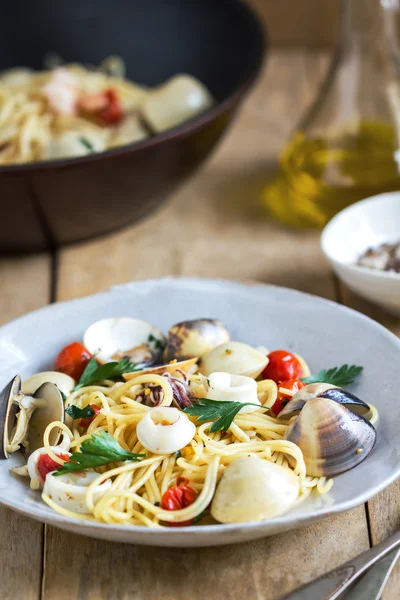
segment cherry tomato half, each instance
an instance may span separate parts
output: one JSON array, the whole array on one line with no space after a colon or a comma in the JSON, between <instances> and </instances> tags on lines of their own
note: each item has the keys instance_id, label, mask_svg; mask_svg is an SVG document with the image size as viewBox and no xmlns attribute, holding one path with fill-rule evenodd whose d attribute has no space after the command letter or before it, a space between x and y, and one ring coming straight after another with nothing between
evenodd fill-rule
<instances>
[{"instance_id":1,"label":"cherry tomato half","mask_svg":"<svg viewBox=\"0 0 400 600\"><path fill-rule=\"evenodd\" d=\"M55 370L62 372L72 377L75 381L79 381L88 363L92 357L91 353L79 342L73 342L62 349L58 355L55 362Z\"/></svg>"},{"instance_id":2,"label":"cherry tomato half","mask_svg":"<svg viewBox=\"0 0 400 600\"><path fill-rule=\"evenodd\" d=\"M299 379L302 375L302 367L296 356L288 351L284 350L277 350L272 352L268 355L269 361L262 374L263 378L267 379L271 379L278 384L284 381Z\"/></svg>"},{"instance_id":3,"label":"cherry tomato half","mask_svg":"<svg viewBox=\"0 0 400 600\"><path fill-rule=\"evenodd\" d=\"M38 469L41 476L44 481L47 475L47 474L52 472L56 470L60 465L53 460L48 454L40 454L38 461ZM69 461L69 455L65 454L60 454L56 456L58 456L65 461Z\"/></svg>"},{"instance_id":4,"label":"cherry tomato half","mask_svg":"<svg viewBox=\"0 0 400 600\"><path fill-rule=\"evenodd\" d=\"M80 97L78 104L80 112L87 117L92 118L102 125L111 125L120 121L123 116L123 109L115 89L110 88L102 92L94 94L87 94Z\"/></svg>"},{"instance_id":5,"label":"cherry tomato half","mask_svg":"<svg viewBox=\"0 0 400 600\"><path fill-rule=\"evenodd\" d=\"M277 399L273 405L271 409L274 414L278 416L279 414L289 401L291 398L291 396L280 390L289 390L295 393L305 386L305 383L298 379L283 381L278 387L278 394Z\"/></svg>"},{"instance_id":6,"label":"cherry tomato half","mask_svg":"<svg viewBox=\"0 0 400 600\"><path fill-rule=\"evenodd\" d=\"M178 478L178 485L169 489L162 495L161 506L164 510L171 510L171 511L183 509L193 504L197 497L197 492L185 483L188 481L183 478ZM193 521L193 519L187 521L176 523L168 523L169 526L174 527L178 527L190 525Z\"/></svg>"},{"instance_id":7,"label":"cherry tomato half","mask_svg":"<svg viewBox=\"0 0 400 600\"><path fill-rule=\"evenodd\" d=\"M107 99L107 104L97 114L97 118L101 124L109 125L114 124L121 120L123 113L122 107L116 92L113 88L109 88L111 89L106 90L105 95Z\"/></svg>"},{"instance_id":8,"label":"cherry tomato half","mask_svg":"<svg viewBox=\"0 0 400 600\"><path fill-rule=\"evenodd\" d=\"M85 417L80 419L80 426L85 428L87 429L95 417L95 416L99 414L101 409L98 405L92 404L90 406L94 411L95 414L89 417Z\"/></svg>"}]
</instances>

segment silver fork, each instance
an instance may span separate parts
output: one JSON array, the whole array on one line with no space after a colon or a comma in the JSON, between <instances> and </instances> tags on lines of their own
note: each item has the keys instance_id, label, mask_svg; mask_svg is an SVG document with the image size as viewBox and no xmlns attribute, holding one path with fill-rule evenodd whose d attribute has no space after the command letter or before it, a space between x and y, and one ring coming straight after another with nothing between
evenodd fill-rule
<instances>
[{"instance_id":1,"label":"silver fork","mask_svg":"<svg viewBox=\"0 0 400 600\"><path fill-rule=\"evenodd\" d=\"M365 581L367 575L360 580L347 597L349 599L375 600L379 598L400 553L400 533L396 533L387 539L337 568L309 583L286 595L282 596L277 600L334 600L338 598L347 590L369 569L386 556L388 560L382 565L377 565ZM368 597L365 590L372 591L372 583L375 578L375 595ZM355 596L359 585L361 590L361 595Z\"/></svg>"}]
</instances>

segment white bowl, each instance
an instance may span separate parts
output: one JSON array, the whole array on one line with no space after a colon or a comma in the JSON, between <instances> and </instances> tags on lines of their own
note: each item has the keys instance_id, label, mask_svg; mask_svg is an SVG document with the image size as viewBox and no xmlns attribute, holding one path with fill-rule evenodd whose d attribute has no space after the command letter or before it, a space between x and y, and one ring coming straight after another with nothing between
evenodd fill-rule
<instances>
[{"instance_id":1,"label":"white bowl","mask_svg":"<svg viewBox=\"0 0 400 600\"><path fill-rule=\"evenodd\" d=\"M338 304L292 290L276 287L197 279L163 279L127 284L94 296L52 305L23 317L0 328L0 389L18 372L24 378L35 372L52 369L55 356L64 345L81 338L84 331L95 320L115 316L131 316L150 322L165 332L172 324L185 319L208 317L223 319L233 339L271 348L285 348L300 353L308 362L313 373L346 363L364 365L364 372L351 391L364 400L375 404L380 414L377 430L377 442L371 454L357 467L336 477L333 488L323 496L310 496L290 512L274 519L256 522L167 528L149 528L142 526L109 525L104 523L77 520L61 516L46 505L41 499L40 493L30 489L26 479L10 473L10 467L23 464L23 458L17 452L8 460L0 460L0 502L25 515L72 532L113 541L159 546L203 546L238 543L291 530L354 507L364 502L400 477L400 406L398 402L398 366L400 362L400 340L373 320Z\"/></svg>"},{"instance_id":2,"label":"white bowl","mask_svg":"<svg viewBox=\"0 0 400 600\"><path fill-rule=\"evenodd\" d=\"M400 192L392 192L378 195L356 203L337 214L328 224L323 231L321 239L322 250L338 276L345 282L348 287L361 296L380 305L395 314L400 315L400 274L372 269L356 265L357 260L368 247L375 247L384 242L400 242Z\"/></svg>"}]
</instances>

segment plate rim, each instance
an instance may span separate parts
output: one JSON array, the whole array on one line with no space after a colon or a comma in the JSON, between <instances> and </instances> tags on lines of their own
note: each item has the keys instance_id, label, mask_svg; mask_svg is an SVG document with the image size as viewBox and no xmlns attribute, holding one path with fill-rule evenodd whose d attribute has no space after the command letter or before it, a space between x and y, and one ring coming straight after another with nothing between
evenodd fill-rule
<instances>
[{"instance_id":1,"label":"plate rim","mask_svg":"<svg viewBox=\"0 0 400 600\"><path fill-rule=\"evenodd\" d=\"M90 529L107 534L99 537L112 539L111 535L107 536L109 531L130 535L136 538L162 537L171 539L171 547L181 537L190 534L203 538L219 533L225 535L219 543L229 543L229 537L241 533L254 531L259 533L258 537L268 536L268 531L263 531L270 524L283 529L288 523L289 512L270 520L226 524L194 525L174 529L140 526L114 525L86 520L79 520L60 515L45 505L38 505L33 512L28 509L21 503L8 501L6 495L0 489L0 504L5 506L29 518L68 530L70 525L75 527L79 525L89 531L81 531L85 535L90 535ZM14 319L0 326L0 337L9 329L36 315L52 311L56 308L87 300L92 301L97 298L131 290L136 287L150 288L162 284L200 286L208 285L214 288L250 290L260 290L262 294L270 289L280 290L290 295L303 297L319 304L334 306L336 310L350 314L360 321L367 322L391 341L400 349L400 340L395 334L367 315L329 299L291 288L250 280L233 280L221 278L181 277L168 276L168 277L145 279L118 284L96 293L59 302L51 303ZM311 511L307 513L294 515L291 524L291 530L352 509L365 503L400 478L400 462L398 467L379 484L371 486L368 490L349 500L340 502L331 506ZM132 543L141 543L141 540L133 539ZM150 539L148 543L155 546Z\"/></svg>"}]
</instances>

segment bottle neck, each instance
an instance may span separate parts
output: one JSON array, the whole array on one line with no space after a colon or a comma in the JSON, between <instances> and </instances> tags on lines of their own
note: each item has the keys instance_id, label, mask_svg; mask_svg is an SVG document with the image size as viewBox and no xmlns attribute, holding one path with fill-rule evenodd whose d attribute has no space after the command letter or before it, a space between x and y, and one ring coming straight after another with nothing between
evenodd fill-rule
<instances>
[{"instance_id":1,"label":"bottle neck","mask_svg":"<svg viewBox=\"0 0 400 600\"><path fill-rule=\"evenodd\" d=\"M383 20L383 8L380 0L342 0L342 4L340 28L340 36L339 45L342 50L347 50L352 47L359 46L368 51L375 50L377 43L380 47L384 41ZM394 0L382 0L383 4L392 2Z\"/></svg>"}]
</instances>

